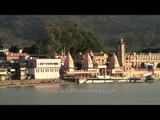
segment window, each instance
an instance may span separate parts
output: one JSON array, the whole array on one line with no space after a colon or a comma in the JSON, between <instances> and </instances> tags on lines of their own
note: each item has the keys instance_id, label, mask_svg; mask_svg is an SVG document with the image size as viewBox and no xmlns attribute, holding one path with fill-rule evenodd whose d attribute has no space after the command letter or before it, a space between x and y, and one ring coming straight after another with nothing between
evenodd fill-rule
<instances>
[{"instance_id":1,"label":"window","mask_svg":"<svg viewBox=\"0 0 160 120\"><path fill-rule=\"evenodd\" d=\"M55 72L58 72L58 70L57 68Z\"/></svg>"}]
</instances>

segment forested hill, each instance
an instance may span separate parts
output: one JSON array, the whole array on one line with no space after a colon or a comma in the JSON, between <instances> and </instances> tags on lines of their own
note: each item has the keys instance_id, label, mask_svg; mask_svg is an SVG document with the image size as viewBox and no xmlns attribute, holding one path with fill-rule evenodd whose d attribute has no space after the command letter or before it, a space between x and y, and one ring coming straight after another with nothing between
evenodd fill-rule
<instances>
[{"instance_id":1,"label":"forested hill","mask_svg":"<svg viewBox=\"0 0 160 120\"><path fill-rule=\"evenodd\" d=\"M156 15L148 16L150 15L66 15L12 15L1 15L0 18L0 39L4 42L4 46L7 47L11 45L17 45L20 47L26 47L26 46L31 44L33 40L37 38L39 36L40 32L45 25L52 23L52 24L56 24L67 27L68 26L72 24L76 24L78 25L85 30L93 32L96 36L102 43L104 45L105 49L113 49L117 41L121 38L122 38L126 41L127 45L127 49L130 51L136 50L140 50L142 47L145 48L151 47L156 48L160 47L160 16Z\"/></svg>"}]
</instances>

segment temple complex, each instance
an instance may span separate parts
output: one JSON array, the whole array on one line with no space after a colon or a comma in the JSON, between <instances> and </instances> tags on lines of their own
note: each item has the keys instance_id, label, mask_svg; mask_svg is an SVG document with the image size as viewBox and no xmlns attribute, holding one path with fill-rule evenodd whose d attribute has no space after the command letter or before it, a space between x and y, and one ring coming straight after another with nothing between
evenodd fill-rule
<instances>
[{"instance_id":1,"label":"temple complex","mask_svg":"<svg viewBox=\"0 0 160 120\"><path fill-rule=\"evenodd\" d=\"M121 40L117 43L116 52L114 53L110 56L105 53L102 52L98 53L94 53L91 51L84 54L81 53L81 52L73 59L70 53L68 51L67 55L63 54L64 55L57 55L54 57L62 59L61 60L62 68L64 68L64 74L68 75L72 75L81 78L97 76L103 76L107 75L117 77L125 77L130 76L128 77L137 76L144 76L144 75L149 73L152 74L160 75L160 72L158 68L157 67L158 63L160 63L160 54L154 53L150 53L146 54L142 53L141 54L131 53L126 53L126 46L124 41L122 40L124 39L119 39Z\"/></svg>"}]
</instances>

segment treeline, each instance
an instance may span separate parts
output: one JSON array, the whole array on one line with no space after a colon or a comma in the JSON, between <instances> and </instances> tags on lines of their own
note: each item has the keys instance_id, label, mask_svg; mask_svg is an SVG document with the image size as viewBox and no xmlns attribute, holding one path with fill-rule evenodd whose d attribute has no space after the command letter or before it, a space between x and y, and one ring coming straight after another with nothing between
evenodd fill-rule
<instances>
[{"instance_id":1,"label":"treeline","mask_svg":"<svg viewBox=\"0 0 160 120\"><path fill-rule=\"evenodd\" d=\"M58 26L64 27L66 29L70 28L72 25L77 24L81 30L87 31L93 33L99 41L103 46L105 50L114 50L115 46L117 42L120 38L123 38L127 44L127 50L130 51L139 51L145 48L153 47L154 48L159 48L160 46L160 16L158 15L11 15L1 15L0 18L0 38L4 43L4 47L9 47L12 45L16 45L21 48L23 48L32 45L32 44L37 38L41 32L43 28L47 25L54 24Z\"/></svg>"},{"instance_id":2,"label":"treeline","mask_svg":"<svg viewBox=\"0 0 160 120\"><path fill-rule=\"evenodd\" d=\"M139 52L146 53L160 53L160 48L146 48L144 49L143 49Z\"/></svg>"}]
</instances>

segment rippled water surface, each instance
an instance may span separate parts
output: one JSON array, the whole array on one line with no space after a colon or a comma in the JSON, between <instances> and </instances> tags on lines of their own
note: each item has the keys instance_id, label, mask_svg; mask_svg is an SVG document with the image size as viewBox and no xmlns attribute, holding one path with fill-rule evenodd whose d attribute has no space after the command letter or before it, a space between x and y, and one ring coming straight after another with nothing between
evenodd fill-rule
<instances>
[{"instance_id":1,"label":"rippled water surface","mask_svg":"<svg viewBox=\"0 0 160 120\"><path fill-rule=\"evenodd\" d=\"M152 105L154 104L159 105L160 103L160 81L155 81L152 83L117 83L95 84L64 84L55 84L46 86L28 87L3 88L0 89L0 105L126 105L130 104L133 105L138 104Z\"/></svg>"}]
</instances>

